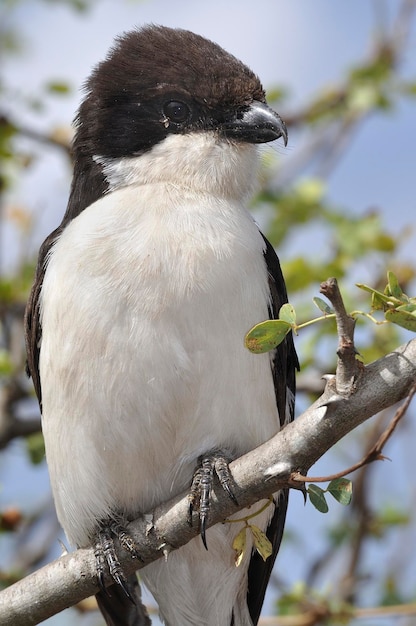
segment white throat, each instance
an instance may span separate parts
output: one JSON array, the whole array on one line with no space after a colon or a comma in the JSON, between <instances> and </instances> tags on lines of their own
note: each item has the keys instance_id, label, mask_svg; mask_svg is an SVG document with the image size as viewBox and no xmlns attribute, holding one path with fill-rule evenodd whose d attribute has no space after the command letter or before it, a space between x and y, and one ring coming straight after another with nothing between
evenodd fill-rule
<instances>
[{"instance_id":1,"label":"white throat","mask_svg":"<svg viewBox=\"0 0 416 626\"><path fill-rule=\"evenodd\" d=\"M142 185L163 182L187 188L233 199L244 200L251 195L257 179L258 155L255 145L228 141L213 132L196 132L184 135L171 135L147 152L138 156L118 158L114 159L97 155L93 159L103 167L104 174L109 184L109 192L131 185Z\"/></svg>"}]
</instances>

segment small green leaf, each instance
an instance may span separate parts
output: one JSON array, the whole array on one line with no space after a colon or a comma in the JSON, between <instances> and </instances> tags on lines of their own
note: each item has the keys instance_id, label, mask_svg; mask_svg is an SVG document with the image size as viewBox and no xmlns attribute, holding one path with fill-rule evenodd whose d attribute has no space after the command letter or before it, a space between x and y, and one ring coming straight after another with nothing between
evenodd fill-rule
<instances>
[{"instance_id":1,"label":"small green leaf","mask_svg":"<svg viewBox=\"0 0 416 626\"><path fill-rule=\"evenodd\" d=\"M268 320L255 325L247 334L245 338L245 345L247 349L256 354L268 352L272 350L283 341L285 337L291 329L291 325L287 322L282 320Z\"/></svg>"},{"instance_id":2,"label":"small green leaf","mask_svg":"<svg viewBox=\"0 0 416 626\"><path fill-rule=\"evenodd\" d=\"M291 304L287 303L280 308L279 315L279 319L293 326L294 325L296 324L296 312L294 308Z\"/></svg>"},{"instance_id":3,"label":"small green leaf","mask_svg":"<svg viewBox=\"0 0 416 626\"><path fill-rule=\"evenodd\" d=\"M329 509L325 498L325 494L323 489L316 485L310 484L307 490L311 502L316 509L322 513L327 513Z\"/></svg>"},{"instance_id":4,"label":"small green leaf","mask_svg":"<svg viewBox=\"0 0 416 626\"><path fill-rule=\"evenodd\" d=\"M389 526L408 525L412 519L411 515L408 511L395 508L391 505L387 505L380 513L377 517L378 517L379 522L385 526Z\"/></svg>"},{"instance_id":5,"label":"small green leaf","mask_svg":"<svg viewBox=\"0 0 416 626\"><path fill-rule=\"evenodd\" d=\"M45 458L45 452L44 441L42 433L38 432L39 433L34 433L28 436L26 439L27 450L31 461L34 465L41 463Z\"/></svg>"},{"instance_id":6,"label":"small green leaf","mask_svg":"<svg viewBox=\"0 0 416 626\"><path fill-rule=\"evenodd\" d=\"M345 505L349 505L351 501L352 495L352 482L345 478L339 478L331 481L328 486L327 490L340 504Z\"/></svg>"},{"instance_id":7,"label":"small green leaf","mask_svg":"<svg viewBox=\"0 0 416 626\"><path fill-rule=\"evenodd\" d=\"M59 95L65 95L69 93L70 92L70 88L68 84L61 81L51 81L45 85L46 89L50 92Z\"/></svg>"},{"instance_id":8,"label":"small green leaf","mask_svg":"<svg viewBox=\"0 0 416 626\"><path fill-rule=\"evenodd\" d=\"M386 311L385 317L388 321L393 323L399 326L411 331L416 332L416 312L409 312L404 310L400 307L399 309L391 310Z\"/></svg>"},{"instance_id":9,"label":"small green leaf","mask_svg":"<svg viewBox=\"0 0 416 626\"><path fill-rule=\"evenodd\" d=\"M378 309L392 308L401 304L402 304L402 301L394 296L383 293L372 288L364 284L356 283L356 286L372 294L372 300L373 308Z\"/></svg>"},{"instance_id":10,"label":"small green leaf","mask_svg":"<svg viewBox=\"0 0 416 626\"><path fill-rule=\"evenodd\" d=\"M385 303L384 299L380 297L378 293L374 292L372 295L371 306L372 310L379 310L384 311L385 309Z\"/></svg>"},{"instance_id":11,"label":"small green leaf","mask_svg":"<svg viewBox=\"0 0 416 626\"><path fill-rule=\"evenodd\" d=\"M13 372L13 366L12 361L10 355L10 353L4 349L0 349L0 376L4 376L9 375Z\"/></svg>"},{"instance_id":12,"label":"small green leaf","mask_svg":"<svg viewBox=\"0 0 416 626\"><path fill-rule=\"evenodd\" d=\"M395 308L397 309L394 310L406 312L408 313L416 316L416 301L413 299L408 299L410 300L401 305Z\"/></svg>"},{"instance_id":13,"label":"small green leaf","mask_svg":"<svg viewBox=\"0 0 416 626\"><path fill-rule=\"evenodd\" d=\"M380 292L378 292L373 288L367 285L360 283L356 283L356 285L357 287L366 291L370 293L377 293L381 296L383 296L385 295Z\"/></svg>"},{"instance_id":14,"label":"small green leaf","mask_svg":"<svg viewBox=\"0 0 416 626\"><path fill-rule=\"evenodd\" d=\"M335 312L333 310L322 298L318 297L314 297L313 300L314 303L320 311L327 315L332 314Z\"/></svg>"},{"instance_id":15,"label":"small green leaf","mask_svg":"<svg viewBox=\"0 0 416 626\"><path fill-rule=\"evenodd\" d=\"M401 299L403 295L402 289L401 289L397 278L393 272L389 271L387 275L388 279L388 284L386 288L386 294L392 296L396 298Z\"/></svg>"}]
</instances>

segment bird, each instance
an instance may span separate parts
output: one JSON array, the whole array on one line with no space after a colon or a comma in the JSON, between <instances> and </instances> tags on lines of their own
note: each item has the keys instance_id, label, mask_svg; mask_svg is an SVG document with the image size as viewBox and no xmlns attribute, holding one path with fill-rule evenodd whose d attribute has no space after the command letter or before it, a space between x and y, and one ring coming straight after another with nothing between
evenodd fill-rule
<instances>
[{"instance_id":1,"label":"bird","mask_svg":"<svg viewBox=\"0 0 416 626\"><path fill-rule=\"evenodd\" d=\"M85 94L77 113L72 151L74 168L67 209L60 224L40 247L36 275L25 313L27 365L40 404L47 461L57 516L72 546L96 548L98 579L108 565L114 581L106 592L102 587L96 598L108 625L115 626L150 624L140 600L137 578L124 576L117 559L114 538L130 546L127 523L186 490L192 490L195 508L200 504L202 533L167 557L142 567L140 577L157 601L162 621L169 626L252 626L257 624L274 561L281 542L288 502L288 490L280 490L254 521L272 542L272 555L265 561L253 548L251 537L240 564L236 567L232 539L245 522L205 527L210 501L198 489L202 474L214 485L218 477L233 498L229 462L270 439L294 417L295 375L298 363L291 333L274 351L259 355L247 351L243 337L255 323L276 317L288 298L278 257L247 208L256 188L260 145L288 137L283 119L268 105L260 80L246 65L215 43L190 31L151 24L120 34L105 59L96 66L84 86ZM249 511L260 511L264 501Z\"/></svg>"}]
</instances>

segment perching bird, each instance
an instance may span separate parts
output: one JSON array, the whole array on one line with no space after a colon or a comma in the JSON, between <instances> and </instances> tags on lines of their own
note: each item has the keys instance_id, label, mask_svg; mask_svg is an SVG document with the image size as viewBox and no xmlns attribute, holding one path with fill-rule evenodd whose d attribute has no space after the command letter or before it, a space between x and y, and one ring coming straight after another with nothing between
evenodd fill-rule
<instances>
[{"instance_id":1,"label":"perching bird","mask_svg":"<svg viewBox=\"0 0 416 626\"><path fill-rule=\"evenodd\" d=\"M288 137L283 121L266 103L262 85L252 71L217 45L188 31L149 25L121 36L87 81L86 96L78 111L73 149L74 173L68 206L60 226L44 241L26 315L28 366L41 406L47 460L58 517L71 543L81 547L97 545L97 569L102 573L103 561L115 558L111 536L120 536L128 522L187 489L202 461L209 474L222 463L238 457L272 437L293 415L297 360L291 335L272 353L255 356L244 347L244 336L253 325L276 314L288 298L278 258L248 212L247 205L257 179L257 144ZM287 490L275 494L275 503L256 518L255 524L266 531L273 545L273 554L266 562L249 548L239 568L235 566L232 541L242 524L220 524L206 530L207 551L200 537L141 570L142 579L158 601L162 620L169 626L247 626L257 624L268 580L281 541L287 506ZM103 590L97 595L108 624L118 626L149 623L125 594L135 596L135 583L116 568L108 596Z\"/></svg>"}]
</instances>

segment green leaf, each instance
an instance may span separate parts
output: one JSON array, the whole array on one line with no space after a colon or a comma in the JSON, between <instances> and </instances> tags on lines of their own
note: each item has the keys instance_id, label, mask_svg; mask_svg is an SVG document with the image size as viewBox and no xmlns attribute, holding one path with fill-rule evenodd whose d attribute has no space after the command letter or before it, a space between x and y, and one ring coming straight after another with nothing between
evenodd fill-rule
<instances>
[{"instance_id":1,"label":"green leaf","mask_svg":"<svg viewBox=\"0 0 416 626\"><path fill-rule=\"evenodd\" d=\"M410 512L401 509L395 508L391 505L386 505L384 509L377 516L380 523L388 527L397 526L407 525L412 521L412 516Z\"/></svg>"},{"instance_id":2,"label":"green leaf","mask_svg":"<svg viewBox=\"0 0 416 626\"><path fill-rule=\"evenodd\" d=\"M255 325L247 334L245 338L245 345L247 349L256 354L261 354L272 350L283 341L285 337L291 329L291 325L287 322L282 320L268 320Z\"/></svg>"},{"instance_id":3,"label":"green leaf","mask_svg":"<svg viewBox=\"0 0 416 626\"><path fill-rule=\"evenodd\" d=\"M378 309L383 308L392 308L395 306L399 306L403 303L400 299L395 297L395 296L383 293L364 284L356 283L356 286L372 294L372 299L373 307Z\"/></svg>"},{"instance_id":4,"label":"green leaf","mask_svg":"<svg viewBox=\"0 0 416 626\"><path fill-rule=\"evenodd\" d=\"M410 301L396 308L397 311L401 311L406 312L415 316L416 316L416 302L413 298L408 300Z\"/></svg>"},{"instance_id":5,"label":"green leaf","mask_svg":"<svg viewBox=\"0 0 416 626\"><path fill-rule=\"evenodd\" d=\"M410 312L403 310L404 308L400 307L397 309L392 309L385 312L385 317L388 321L393 323L399 326L411 331L416 332L416 311Z\"/></svg>"},{"instance_id":6,"label":"green leaf","mask_svg":"<svg viewBox=\"0 0 416 626\"><path fill-rule=\"evenodd\" d=\"M313 505L319 512L323 513L327 513L329 509L325 497L325 493L323 489L316 485L310 484L307 490L310 500Z\"/></svg>"},{"instance_id":7,"label":"green leaf","mask_svg":"<svg viewBox=\"0 0 416 626\"><path fill-rule=\"evenodd\" d=\"M356 282L356 286L363 290L364 290L372 294L376 294L380 299L380 300L384 302L388 302L389 300L389 296L365 284L357 283Z\"/></svg>"},{"instance_id":8,"label":"green leaf","mask_svg":"<svg viewBox=\"0 0 416 626\"><path fill-rule=\"evenodd\" d=\"M0 348L0 376L4 376L9 375L13 372L13 364L10 355L8 351Z\"/></svg>"},{"instance_id":9,"label":"green leaf","mask_svg":"<svg viewBox=\"0 0 416 626\"><path fill-rule=\"evenodd\" d=\"M372 310L379 310L384 311L385 309L386 303L384 298L380 297L379 293L375 291L372 295L371 302L371 306Z\"/></svg>"},{"instance_id":10,"label":"green leaf","mask_svg":"<svg viewBox=\"0 0 416 626\"><path fill-rule=\"evenodd\" d=\"M387 275L388 277L388 284L386 287L386 291L387 295L390 295L399 299L403 298L403 292L399 285L398 280L394 273L390 271L389 271Z\"/></svg>"},{"instance_id":11,"label":"green leaf","mask_svg":"<svg viewBox=\"0 0 416 626\"><path fill-rule=\"evenodd\" d=\"M29 454L30 459L33 464L39 464L44 460L45 456L45 452L44 441L42 433L38 432L30 435L26 438L27 449Z\"/></svg>"},{"instance_id":12,"label":"green leaf","mask_svg":"<svg viewBox=\"0 0 416 626\"><path fill-rule=\"evenodd\" d=\"M327 490L340 504L345 505L349 505L351 501L352 495L352 482L345 478L339 478L331 481L328 486Z\"/></svg>"},{"instance_id":13,"label":"green leaf","mask_svg":"<svg viewBox=\"0 0 416 626\"><path fill-rule=\"evenodd\" d=\"M61 81L49 81L45 86L46 90L50 92L51 93L59 95L67 95L71 90L69 85L68 84Z\"/></svg>"},{"instance_id":14,"label":"green leaf","mask_svg":"<svg viewBox=\"0 0 416 626\"><path fill-rule=\"evenodd\" d=\"M313 300L314 303L320 311L327 315L332 314L335 312L333 310L322 298L318 297L314 297Z\"/></svg>"},{"instance_id":15,"label":"green leaf","mask_svg":"<svg viewBox=\"0 0 416 626\"><path fill-rule=\"evenodd\" d=\"M296 312L294 308L291 304L287 303L280 308L279 315L279 319L284 321L291 325L292 326L296 324Z\"/></svg>"}]
</instances>

